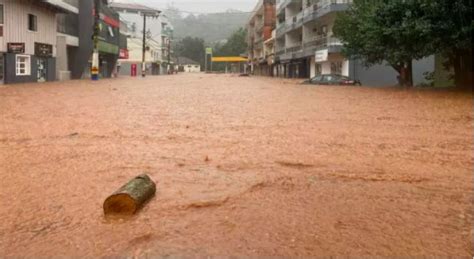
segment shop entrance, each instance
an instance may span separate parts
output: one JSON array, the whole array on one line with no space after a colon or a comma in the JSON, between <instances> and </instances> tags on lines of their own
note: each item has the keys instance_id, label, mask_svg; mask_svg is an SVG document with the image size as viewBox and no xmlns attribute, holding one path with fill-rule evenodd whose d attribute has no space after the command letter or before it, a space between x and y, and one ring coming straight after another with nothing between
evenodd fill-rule
<instances>
[{"instance_id":1,"label":"shop entrance","mask_svg":"<svg viewBox=\"0 0 474 259\"><path fill-rule=\"evenodd\" d=\"M46 82L47 80L47 59L45 58L38 57L37 60L37 81L40 82Z\"/></svg>"}]
</instances>

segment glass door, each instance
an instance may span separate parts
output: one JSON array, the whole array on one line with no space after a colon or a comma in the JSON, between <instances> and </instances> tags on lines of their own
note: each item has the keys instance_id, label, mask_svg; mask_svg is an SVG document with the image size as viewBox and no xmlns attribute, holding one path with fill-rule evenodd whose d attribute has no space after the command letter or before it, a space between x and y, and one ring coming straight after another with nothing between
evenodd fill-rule
<instances>
[{"instance_id":1,"label":"glass door","mask_svg":"<svg viewBox=\"0 0 474 259\"><path fill-rule=\"evenodd\" d=\"M42 58L38 58L37 61L37 81L40 82L46 82L47 69L46 60L47 59Z\"/></svg>"}]
</instances>

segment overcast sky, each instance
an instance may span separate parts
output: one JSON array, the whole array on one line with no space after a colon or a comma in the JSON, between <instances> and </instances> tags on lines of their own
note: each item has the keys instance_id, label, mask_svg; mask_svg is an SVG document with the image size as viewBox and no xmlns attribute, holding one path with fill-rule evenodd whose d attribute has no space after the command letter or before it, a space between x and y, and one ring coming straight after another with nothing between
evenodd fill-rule
<instances>
[{"instance_id":1,"label":"overcast sky","mask_svg":"<svg viewBox=\"0 0 474 259\"><path fill-rule=\"evenodd\" d=\"M116 2L123 2L144 4L153 7L160 9L165 9L169 5L173 5L181 10L186 11L200 13L210 13L221 12L225 11L229 9L235 9L247 12L251 11L258 1L259 0L113 0Z\"/></svg>"}]
</instances>

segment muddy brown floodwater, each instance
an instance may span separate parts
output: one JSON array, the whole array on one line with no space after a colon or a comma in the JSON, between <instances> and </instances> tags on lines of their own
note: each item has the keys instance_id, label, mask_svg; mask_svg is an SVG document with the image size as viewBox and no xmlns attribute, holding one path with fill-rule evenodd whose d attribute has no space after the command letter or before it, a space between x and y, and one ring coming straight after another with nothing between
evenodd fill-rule
<instances>
[{"instance_id":1,"label":"muddy brown floodwater","mask_svg":"<svg viewBox=\"0 0 474 259\"><path fill-rule=\"evenodd\" d=\"M473 138L473 100L470 94L440 91L385 89L357 87L318 87L297 85L295 81L266 78L245 78L226 75L195 74L129 79L21 85L0 88L0 256L145 256L164 255L303 256L346 255L420 256L424 255L453 256L468 256L472 254ZM130 179L146 171L157 183L157 196L132 219L110 221L103 218L102 204L105 198Z\"/></svg>"}]
</instances>

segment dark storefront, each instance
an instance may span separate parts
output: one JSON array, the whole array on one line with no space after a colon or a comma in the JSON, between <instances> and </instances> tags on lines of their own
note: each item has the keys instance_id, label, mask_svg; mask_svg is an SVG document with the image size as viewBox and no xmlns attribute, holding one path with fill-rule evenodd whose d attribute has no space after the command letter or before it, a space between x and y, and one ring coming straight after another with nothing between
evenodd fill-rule
<instances>
[{"instance_id":1,"label":"dark storefront","mask_svg":"<svg viewBox=\"0 0 474 259\"><path fill-rule=\"evenodd\" d=\"M8 84L17 83L39 82L54 81L56 76L55 70L56 62L55 58L53 56L53 46L49 44L35 43L35 54L31 55L25 54L25 43L17 42L7 43L7 51L2 58L4 67L4 83Z\"/></svg>"}]
</instances>

